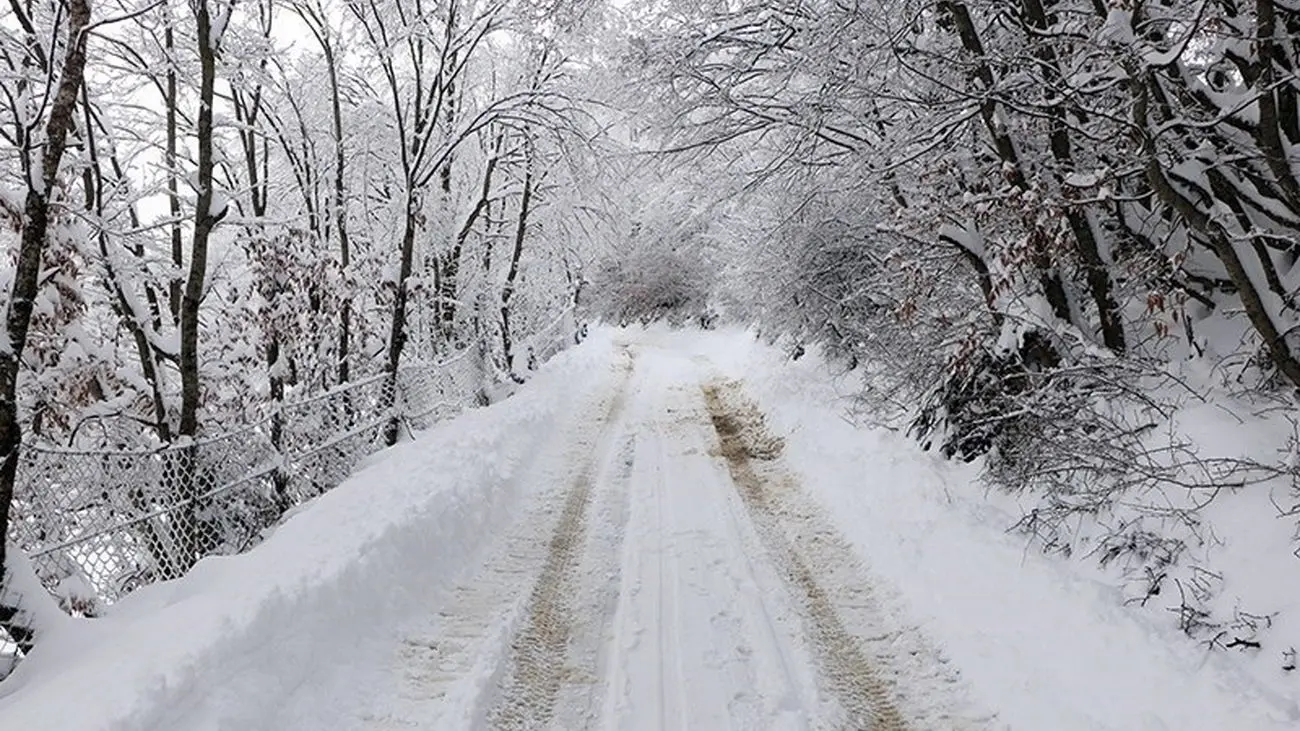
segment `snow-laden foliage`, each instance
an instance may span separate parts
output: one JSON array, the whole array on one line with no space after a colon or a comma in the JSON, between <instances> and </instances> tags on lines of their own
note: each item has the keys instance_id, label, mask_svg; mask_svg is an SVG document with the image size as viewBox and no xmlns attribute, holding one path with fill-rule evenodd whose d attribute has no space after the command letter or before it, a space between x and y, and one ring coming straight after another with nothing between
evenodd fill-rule
<instances>
[{"instance_id":1,"label":"snow-laden foliage","mask_svg":"<svg viewBox=\"0 0 1300 731\"><path fill-rule=\"evenodd\" d=\"M701 209L688 191L672 184L686 182L669 177L669 183L650 186L633 199L636 210L629 212L630 221L612 235L613 240L588 277L589 285L584 291L585 308L593 317L617 324L644 323L659 320L680 324L707 322L717 274L714 270L709 211Z\"/></svg>"},{"instance_id":2,"label":"snow-laden foliage","mask_svg":"<svg viewBox=\"0 0 1300 731\"><path fill-rule=\"evenodd\" d=\"M715 185L711 227L723 256L712 295L726 315L788 342L792 356L820 346L844 367L864 373L863 417L905 432L946 456L979 462L991 483L1024 496L1027 514L1018 527L1052 550L1089 552L1108 565L1121 565L1135 602L1162 595L1184 630L1217 646L1252 647L1266 635L1268 606L1237 607L1219 597L1214 534L1206 506L1255 489L1266 520L1296 515L1294 444L1284 418L1263 415L1292 407L1300 375L1295 295L1300 227L1300 173L1289 150L1300 141L1300 11L1283 2L1100 3L1081 0L905 0L901 2L730 3L725 10L687 3L665 3L633 38L621 63L644 99L641 147L659 149ZM1222 451L1182 416L1204 403L1234 414L1242 434L1267 421L1262 446Z\"/></svg>"},{"instance_id":3,"label":"snow-laden foliage","mask_svg":"<svg viewBox=\"0 0 1300 731\"><path fill-rule=\"evenodd\" d=\"M696 322L705 317L710 289L706 271L697 254L685 246L661 249L641 246L633 243L628 250L599 262L592 278L589 294L593 301L591 312L603 320L620 324L645 323L661 320L680 325Z\"/></svg>"},{"instance_id":4,"label":"snow-laden foliage","mask_svg":"<svg viewBox=\"0 0 1300 731\"><path fill-rule=\"evenodd\" d=\"M518 380L535 354L527 337L571 308L608 321L743 322L798 357L814 346L863 379L860 414L952 458L977 462L991 482L1025 500L1023 531L1052 550L1093 553L1123 574L1134 600L1167 597L1183 629L1219 646L1252 646L1271 607L1232 607L1218 596L1211 506L1249 492L1292 529L1300 503L1291 413L1300 383L1300 173L1291 151L1300 141L1300 12L1289 3L924 0L603 3L512 0L129 1L96 9L90 32L75 32L84 2L33 0L0 17L0 244L16 258L0 270L9 329L0 359L12 366L11 420L30 439L84 449L167 448L263 418L299 398L470 347L492 379ZM1233 414L1230 434L1262 434L1249 440L1206 436L1203 409ZM89 59L84 85L70 75L82 44ZM272 421L272 443L280 450L285 426Z\"/></svg>"},{"instance_id":5,"label":"snow-laden foliage","mask_svg":"<svg viewBox=\"0 0 1300 731\"><path fill-rule=\"evenodd\" d=\"M600 190L576 184L602 134L583 82L594 48L588 31L603 22L599 3L516 0L349 0L134 2L89 7L79 2L37 0L11 5L0 17L0 242L8 256L0 271L9 336L0 352L13 366L12 420L4 441L22 431L27 444L97 451L168 450L264 423L274 452L290 452L284 404L384 374L391 402L400 370L469 348L490 379L520 380L544 345L531 337L574 307L583 263L593 259L589 226ZM0 472L0 536L4 536L13 474ZM150 485L188 500L192 484ZM400 436L395 418L382 435L389 444ZM0 625L12 614L0 605Z\"/></svg>"}]
</instances>

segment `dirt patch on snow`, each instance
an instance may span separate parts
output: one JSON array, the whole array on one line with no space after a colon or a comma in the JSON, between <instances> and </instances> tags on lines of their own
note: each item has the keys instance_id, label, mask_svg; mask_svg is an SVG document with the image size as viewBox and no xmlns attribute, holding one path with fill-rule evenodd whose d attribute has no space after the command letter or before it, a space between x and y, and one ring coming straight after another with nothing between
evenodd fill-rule
<instances>
[{"instance_id":1,"label":"dirt patch on snow","mask_svg":"<svg viewBox=\"0 0 1300 731\"><path fill-rule=\"evenodd\" d=\"M733 480L768 552L803 607L820 673L845 712L848 728L878 731L903 731L910 727L894 701L894 689L881 676L871 658L845 626L829 593L823 588L800 547L786 534L778 495L797 487L791 481L762 475L755 469L754 460L772 461L780 456L784 441L768 432L762 412L740 392L739 384L728 382L706 385L703 390L708 409L720 443L719 454L725 458Z\"/></svg>"},{"instance_id":2,"label":"dirt patch on snow","mask_svg":"<svg viewBox=\"0 0 1300 731\"><path fill-rule=\"evenodd\" d=\"M706 385L703 390L714 427L720 437L720 454L730 462L743 463L752 460L771 461L779 458L784 449L784 439L770 433L766 423L766 417L757 406L743 396L740 384L734 380Z\"/></svg>"}]
</instances>

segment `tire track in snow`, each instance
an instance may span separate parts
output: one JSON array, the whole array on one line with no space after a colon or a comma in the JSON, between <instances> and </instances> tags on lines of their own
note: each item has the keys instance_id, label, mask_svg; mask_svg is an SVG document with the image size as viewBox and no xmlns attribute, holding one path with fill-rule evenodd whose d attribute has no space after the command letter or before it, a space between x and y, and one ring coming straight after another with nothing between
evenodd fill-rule
<instances>
[{"instance_id":1,"label":"tire track in snow","mask_svg":"<svg viewBox=\"0 0 1300 731\"><path fill-rule=\"evenodd\" d=\"M391 661L390 679L373 699L358 709L357 727L377 731L410 729L486 728L486 717L500 695L495 691L507 673L512 641L524 621L529 604L529 589L544 565L548 554L547 538L553 535L562 504L569 496L575 473L603 432L629 377L630 363L624 352L613 387L577 406L581 415L575 423L584 424L572 444L560 439L545 445L529 468L533 479L549 486L533 497L521 516L489 550L483 564L452 588L447 602L436 611L402 629Z\"/></svg>"},{"instance_id":2,"label":"tire track in snow","mask_svg":"<svg viewBox=\"0 0 1300 731\"><path fill-rule=\"evenodd\" d=\"M582 468L569 490L558 522L552 535L543 567L528 601L523 626L513 641L508 676L503 679L499 701L488 716L489 724L494 729L534 729L544 727L553 719L561 689L577 677L578 671L565 661L574 627L572 600L577 590L580 564L587 531L587 509L591 499L601 457L605 451L602 447L625 404L632 363L628 353L627 372L598 429L594 430L595 439L576 445L585 455Z\"/></svg>"},{"instance_id":3,"label":"tire track in snow","mask_svg":"<svg viewBox=\"0 0 1300 731\"><path fill-rule=\"evenodd\" d=\"M849 727L877 731L905 731L908 727L901 713L894 704L891 692L840 620L833 605L804 560L786 538L771 504L768 486L751 465L751 458L772 459L779 454L781 443L769 437L761 442L753 423L755 418L745 418L723 400L722 386L710 385L704 388L705 400L720 442L720 454L726 461L734 482L768 550L804 605L810 625L810 636L821 671L845 711Z\"/></svg>"},{"instance_id":4,"label":"tire track in snow","mask_svg":"<svg viewBox=\"0 0 1300 731\"><path fill-rule=\"evenodd\" d=\"M725 460L735 486L768 553L804 610L808 635L820 674L844 711L844 728L878 731L903 731L915 728L972 729L996 728L993 718L984 713L954 712L963 694L953 687L959 679L913 632L890 627L851 550L833 530L790 476L773 465L784 445L766 431L762 413L742 395L738 383L713 383L703 386L704 399L719 441L718 454Z\"/></svg>"},{"instance_id":5,"label":"tire track in snow","mask_svg":"<svg viewBox=\"0 0 1300 731\"><path fill-rule=\"evenodd\" d=\"M600 676L601 709L584 723L556 723L553 728L625 729L639 731L742 729L808 731L808 716L821 710L812 658L802 641L800 614L766 555L724 465L707 453L717 440L699 395L692 368L646 353L632 424L634 467L625 485L630 502L620 563L617 603L605 618L607 655L612 658ZM830 715L839 712L834 700L823 703ZM586 578L594 583L608 575L600 571ZM781 594L774 603L767 595L772 587ZM601 480L602 494L617 481Z\"/></svg>"},{"instance_id":6,"label":"tire track in snow","mask_svg":"<svg viewBox=\"0 0 1300 731\"><path fill-rule=\"evenodd\" d=\"M567 684L561 689L551 726L563 729L598 728L605 680L615 659L607 640L619 598L622 579L620 558L623 552L630 506L628 486L634 465L635 432L631 424L623 423L610 434L608 456L598 471L595 487L588 510L587 536L579 565L579 572L583 579L578 582L570 607L574 615L586 619L576 623L570 636L567 661L571 667Z\"/></svg>"}]
</instances>

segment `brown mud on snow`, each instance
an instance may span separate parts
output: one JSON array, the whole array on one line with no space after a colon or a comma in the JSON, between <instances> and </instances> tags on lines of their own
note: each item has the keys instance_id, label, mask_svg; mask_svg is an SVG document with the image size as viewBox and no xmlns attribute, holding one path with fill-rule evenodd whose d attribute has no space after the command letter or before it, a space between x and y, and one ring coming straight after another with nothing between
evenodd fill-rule
<instances>
[{"instance_id":1,"label":"brown mud on snow","mask_svg":"<svg viewBox=\"0 0 1300 731\"><path fill-rule=\"evenodd\" d=\"M764 415L734 382L715 382L702 387L706 404L719 440L718 455L724 458L736 487L764 545L803 610L820 675L844 711L846 728L879 731L902 731L911 728L895 703L896 689L878 669L878 665L845 626L830 595L819 581L818 576L828 577L825 563L852 559L848 547L836 539L825 525L815 532L812 540L828 544L812 552L799 535L791 535L785 523L791 508L785 499L800 489L792 477L771 465L761 471L756 463L772 463L780 458L785 442L768 431ZM825 556L831 548L843 556ZM817 572L809 566L816 560ZM856 587L860 596L866 587ZM797 516L806 520L813 516Z\"/></svg>"}]
</instances>

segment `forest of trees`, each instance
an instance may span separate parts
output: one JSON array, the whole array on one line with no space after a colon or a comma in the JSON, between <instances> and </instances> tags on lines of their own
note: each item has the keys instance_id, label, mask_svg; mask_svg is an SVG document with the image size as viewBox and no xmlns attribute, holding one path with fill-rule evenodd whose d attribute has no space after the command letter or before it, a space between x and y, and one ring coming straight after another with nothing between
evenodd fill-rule
<instances>
[{"instance_id":1,"label":"forest of trees","mask_svg":"<svg viewBox=\"0 0 1300 731\"><path fill-rule=\"evenodd\" d=\"M630 40L624 70L656 104L642 108L641 128L679 172L678 197L694 201L691 235L708 246L709 314L755 326L798 356L813 346L865 374L859 417L910 435L948 458L980 461L989 484L1023 495L1021 530L1046 550L1086 553L1129 568L1128 594L1136 604L1170 588L1181 628L1218 646L1251 646L1260 615L1213 616L1205 604L1223 580L1212 567L1175 581L1173 568L1216 540L1199 511L1226 491L1255 490L1271 515L1294 526L1299 509L1294 409L1300 378L1300 151L1300 5L1282 0L829 0L676 4ZM1178 413L1188 403L1212 405L1225 416L1215 440L1248 445L1253 457L1193 438ZM1237 441L1228 435L1248 423L1267 428ZM680 302L700 301L686 279Z\"/></svg>"},{"instance_id":2,"label":"forest of trees","mask_svg":"<svg viewBox=\"0 0 1300 731\"><path fill-rule=\"evenodd\" d=\"M8 257L2 272L8 342L0 353L0 535L10 515L21 444L92 450L161 450L219 436L292 400L380 374L395 380L400 366L475 346L496 380L511 379L528 366L516 343L574 305L581 279L580 249L602 225L581 177L595 155L601 130L572 74L593 51L585 25L600 18L588 3L267 0L123 1L13 0L0 9L0 243ZM0 608L0 625L13 618L12 601ZM15 624L10 633L25 643L28 631ZM398 439L395 419L385 441Z\"/></svg>"},{"instance_id":3,"label":"forest of trees","mask_svg":"<svg viewBox=\"0 0 1300 731\"><path fill-rule=\"evenodd\" d=\"M1057 534L1074 513L1094 514L1129 490L1170 482L1192 489L1248 483L1270 467L1233 461L1207 462L1175 443L1156 449L1148 438L1172 402L1217 388L1288 406L1300 383L1300 159L1300 7L1285 0L664 0L610 4L577 0L99 0L9 0L0 13L0 222L8 347L0 350L0 528L5 525L21 441L109 449L186 443L297 393L315 392L484 340L496 374L518 370L512 341L576 302L596 320L740 323L802 351L814 346L870 374L862 403L870 416L956 459L982 458L996 484L1044 496L1026 529L1050 547L1069 548ZM1166 563L1178 549L1156 536L1115 549Z\"/></svg>"}]
</instances>

